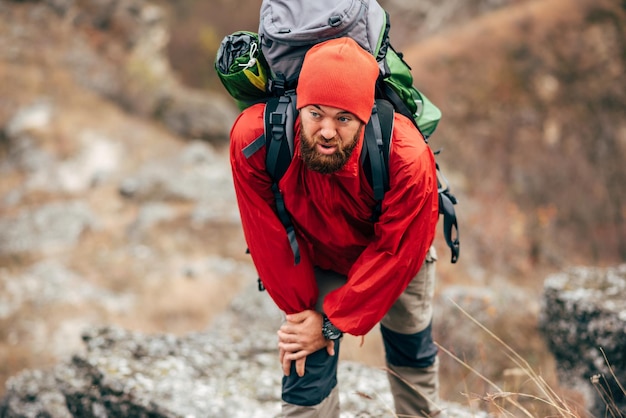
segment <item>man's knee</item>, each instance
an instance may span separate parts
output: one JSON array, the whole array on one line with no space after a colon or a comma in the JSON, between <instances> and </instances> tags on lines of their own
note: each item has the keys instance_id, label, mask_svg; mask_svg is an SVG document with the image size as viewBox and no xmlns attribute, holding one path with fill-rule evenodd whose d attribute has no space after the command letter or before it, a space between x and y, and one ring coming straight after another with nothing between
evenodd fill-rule
<instances>
[{"instance_id":1,"label":"man's knee","mask_svg":"<svg viewBox=\"0 0 626 418\"><path fill-rule=\"evenodd\" d=\"M430 324L422 331L412 334L402 334L389 329L381 324L380 328L382 333L386 356L387 363L396 366L404 367L425 368L430 366L435 362L438 350L432 339L432 324Z\"/></svg>"},{"instance_id":2,"label":"man's knee","mask_svg":"<svg viewBox=\"0 0 626 418\"><path fill-rule=\"evenodd\" d=\"M289 376L284 376L282 383L282 397L283 401L291 404L302 406L311 406L319 404L328 397L337 384L337 369L340 343L335 342L335 356L329 356L325 348L309 355L306 359L304 376L300 377L297 374L295 368L295 362L292 362L291 370Z\"/></svg>"}]
</instances>

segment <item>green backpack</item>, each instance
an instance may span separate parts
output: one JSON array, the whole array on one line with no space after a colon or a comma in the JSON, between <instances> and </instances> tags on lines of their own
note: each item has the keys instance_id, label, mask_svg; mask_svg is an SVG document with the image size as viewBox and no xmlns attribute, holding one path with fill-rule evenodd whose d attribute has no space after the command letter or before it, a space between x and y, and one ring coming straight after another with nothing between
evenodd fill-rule
<instances>
[{"instance_id":1,"label":"green backpack","mask_svg":"<svg viewBox=\"0 0 626 418\"><path fill-rule=\"evenodd\" d=\"M400 53L396 52L389 43L389 15L375 0L320 0L316 1L276 0L263 0L260 15L259 32L239 31L224 38L216 56L215 69L223 85L242 110L256 103L266 102L265 119L265 133L243 151L248 156L265 146L267 150L266 169L274 181L278 215L286 229L294 254L294 262L299 263L299 252L293 228L277 185L290 163L293 155L293 125L297 116L295 91L304 55L313 45L326 40L347 36L352 38L378 60L380 75L376 85L376 104L366 130L364 152L361 159L378 204L373 209L372 222L377 220L384 193L388 188L388 153L394 112L398 112L411 119L426 141L435 130L441 117L441 112L426 96L414 87L411 71ZM458 260L460 248L457 221L454 207L457 201L451 193L446 180L437 167L439 183L439 209L444 219L444 235L452 254L452 264Z\"/></svg>"},{"instance_id":2,"label":"green backpack","mask_svg":"<svg viewBox=\"0 0 626 418\"><path fill-rule=\"evenodd\" d=\"M221 43L215 63L215 69L221 82L228 92L234 99L240 111L254 104L267 101L270 95L266 88L270 72L269 67L260 50L258 34L246 31L239 31L225 37Z\"/></svg>"}]
</instances>

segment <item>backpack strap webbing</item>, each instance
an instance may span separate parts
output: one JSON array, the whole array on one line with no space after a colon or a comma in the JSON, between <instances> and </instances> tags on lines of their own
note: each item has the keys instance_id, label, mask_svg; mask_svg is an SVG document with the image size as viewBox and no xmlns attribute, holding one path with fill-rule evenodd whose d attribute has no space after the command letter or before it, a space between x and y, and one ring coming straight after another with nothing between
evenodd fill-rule
<instances>
[{"instance_id":1,"label":"backpack strap webbing","mask_svg":"<svg viewBox=\"0 0 626 418\"><path fill-rule=\"evenodd\" d=\"M273 181L277 183L283 176L290 164L294 151L294 128L297 111L296 108L296 97L293 93L277 97L273 97L268 100L265 107L264 116L264 134L266 138L267 157L266 158L266 169Z\"/></svg>"},{"instance_id":2,"label":"backpack strap webbing","mask_svg":"<svg viewBox=\"0 0 626 418\"><path fill-rule=\"evenodd\" d=\"M460 255L460 245L458 225L454 207L457 203L457 199L451 192L447 180L440 170L438 162L436 163L438 187L439 207L439 212L443 217L443 231L446 242L451 251L451 263L456 263ZM436 155L440 153L440 149L434 153ZM453 236L453 229L454 231L454 239Z\"/></svg>"},{"instance_id":3,"label":"backpack strap webbing","mask_svg":"<svg viewBox=\"0 0 626 418\"><path fill-rule=\"evenodd\" d=\"M296 96L292 91L283 96L270 98L265 105L264 116L264 133L243 149L244 156L248 158L261 148L266 147L266 170L273 182L272 187L276 205L277 215L286 230L290 246L294 255L294 264L300 264L300 253L294 228L284 202L283 196L279 188L278 183L288 168L293 157L294 139L294 127L296 115Z\"/></svg>"},{"instance_id":4,"label":"backpack strap webbing","mask_svg":"<svg viewBox=\"0 0 626 418\"><path fill-rule=\"evenodd\" d=\"M400 96L394 89L391 85L384 81L384 79L377 83L377 88L379 89L377 93L391 102L396 110L401 114L408 118L419 131L426 140L429 139L423 133L419 127L413 115L406 104Z\"/></svg>"},{"instance_id":5,"label":"backpack strap webbing","mask_svg":"<svg viewBox=\"0 0 626 418\"><path fill-rule=\"evenodd\" d=\"M443 230L445 239L447 244L451 250L451 263L456 263L460 254L460 245L458 227L454 206L456 200L453 195L450 194L448 190L439 193L439 211L443 216L444 221ZM453 239L452 234L454 228L455 236Z\"/></svg>"},{"instance_id":6,"label":"backpack strap webbing","mask_svg":"<svg viewBox=\"0 0 626 418\"><path fill-rule=\"evenodd\" d=\"M362 164L367 178L374 191L374 197L377 202L373 210L371 221L376 222L380 216L382 199L385 191L389 189L388 161L393 123L395 103L382 99L377 99L372 112L372 116L366 127L364 145L361 157ZM439 164L436 163L438 190L439 212L443 217L443 231L445 240L451 251L451 263L456 263L460 255L460 245L458 225L454 205L458 204L456 198L451 192L447 180L440 171ZM441 150L434 152L435 156L439 154ZM400 98L396 95L396 100Z\"/></svg>"},{"instance_id":7,"label":"backpack strap webbing","mask_svg":"<svg viewBox=\"0 0 626 418\"><path fill-rule=\"evenodd\" d=\"M294 256L294 265L300 264L300 254L295 232L291 219L286 209L283 196L278 184L290 165L294 151L294 128L296 116L296 95L292 91L287 94L269 99L265 107L264 120L264 134L266 138L266 169L273 181L272 188L275 199L277 214L287 233L288 240Z\"/></svg>"},{"instance_id":8,"label":"backpack strap webbing","mask_svg":"<svg viewBox=\"0 0 626 418\"><path fill-rule=\"evenodd\" d=\"M381 212L381 203L385 193L389 188L388 160L393 128L394 114L394 108L392 104L385 100L376 100L373 107L371 116L365 128L364 141L361 156L361 163L364 168L367 179L372 187L376 204L370 219L373 223L377 221Z\"/></svg>"}]
</instances>

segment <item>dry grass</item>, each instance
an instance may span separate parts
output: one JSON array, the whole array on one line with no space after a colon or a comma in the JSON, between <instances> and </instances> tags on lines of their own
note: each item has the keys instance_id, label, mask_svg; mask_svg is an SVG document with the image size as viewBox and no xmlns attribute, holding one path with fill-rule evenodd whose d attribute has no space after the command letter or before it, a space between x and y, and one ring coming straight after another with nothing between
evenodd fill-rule
<instances>
[{"instance_id":1,"label":"dry grass","mask_svg":"<svg viewBox=\"0 0 626 418\"><path fill-rule=\"evenodd\" d=\"M442 346L438 345L444 353L454 359L457 363L487 384L490 389L481 394L468 390L464 395L470 404L480 401L484 408L498 416L555 417L566 417L581 418L588 417L590 413L586 411L580 395L574 394L559 387L556 383L549 384L542 374L534 370L530 363L508 344L498 336L470 315L462 308L453 302L459 310L467 318L484 332L487 337L497 342L503 353L509 360L511 364L511 368L505 370L503 374L504 382L503 386L483 374L476 368ZM600 383L598 378L593 378L592 382L598 391L602 392L602 398L607 406L608 416L617 418L623 416L613 400ZM624 389L614 373L612 376L625 394ZM609 366L608 359L604 358Z\"/></svg>"},{"instance_id":2,"label":"dry grass","mask_svg":"<svg viewBox=\"0 0 626 418\"><path fill-rule=\"evenodd\" d=\"M467 319L479 328L487 338L496 342L501 352L509 361L509 368L504 369L498 381L486 375L474 363L469 363L440 344L436 344L441 351L440 356L451 358L469 374L464 374L459 369L453 374L441 375L441 384L445 387L447 379L463 379L466 389L462 394L468 409L485 411L495 417L524 417L533 418L542 417L587 418L593 416L586 408L581 394L559 387L558 382L552 381L533 368L530 363L515 350L510 345L457 304L452 302ZM590 380L606 406L605 418L623 418L624 414L615 403L611 395L606 390L607 385L606 376L597 375ZM626 391L616 375L612 371L610 378L614 380L626 396ZM474 381L470 382L470 376L484 383L478 390ZM347 339L349 350L354 349L355 341ZM362 395L375 402L383 402L383 400L366 395ZM609 361L605 356L605 361L611 370ZM366 353L371 354L372 346ZM410 418L403 415L397 417ZM381 365L384 370L390 371ZM377 347L372 351L378 351ZM404 381L410 386L410 382Z\"/></svg>"},{"instance_id":3,"label":"dry grass","mask_svg":"<svg viewBox=\"0 0 626 418\"><path fill-rule=\"evenodd\" d=\"M618 418L625 416L616 404L611 394L607 389L607 387L614 386L609 384L609 382L605 376L601 374L597 374L591 378L591 382L599 396L603 401L606 406L605 417ZM620 389L622 394L626 397L626 390L621 382L615 374L609 360L606 356L604 349L600 348L606 364L610 371L611 376L610 377Z\"/></svg>"}]
</instances>

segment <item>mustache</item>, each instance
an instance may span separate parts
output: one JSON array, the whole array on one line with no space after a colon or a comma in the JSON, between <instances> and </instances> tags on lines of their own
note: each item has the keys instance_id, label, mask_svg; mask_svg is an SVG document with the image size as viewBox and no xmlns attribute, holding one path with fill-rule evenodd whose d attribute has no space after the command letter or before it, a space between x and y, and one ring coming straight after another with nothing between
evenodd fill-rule
<instances>
[{"instance_id":1,"label":"mustache","mask_svg":"<svg viewBox=\"0 0 626 418\"><path fill-rule=\"evenodd\" d=\"M326 145L336 146L340 144L340 141L338 137L329 138L325 138L321 136L317 137L319 138L313 138L315 143Z\"/></svg>"}]
</instances>

